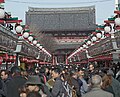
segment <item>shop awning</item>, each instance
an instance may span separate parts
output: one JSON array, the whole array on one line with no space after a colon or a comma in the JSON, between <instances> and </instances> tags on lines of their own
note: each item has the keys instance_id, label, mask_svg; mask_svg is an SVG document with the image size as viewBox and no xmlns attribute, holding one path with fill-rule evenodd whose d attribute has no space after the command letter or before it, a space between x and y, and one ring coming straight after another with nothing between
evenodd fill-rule
<instances>
[{"instance_id":1,"label":"shop awning","mask_svg":"<svg viewBox=\"0 0 120 97\"><path fill-rule=\"evenodd\" d=\"M103 56L98 56L93 58L89 58L88 61L90 62L95 61L108 60L112 60L112 58L113 60L112 55L101 55Z\"/></svg>"}]
</instances>

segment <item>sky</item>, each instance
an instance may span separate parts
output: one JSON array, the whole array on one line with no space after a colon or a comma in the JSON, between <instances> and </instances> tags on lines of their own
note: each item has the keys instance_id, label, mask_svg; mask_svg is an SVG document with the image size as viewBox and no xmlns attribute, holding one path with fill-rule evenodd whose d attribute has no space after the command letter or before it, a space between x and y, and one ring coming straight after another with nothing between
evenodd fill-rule
<instances>
[{"instance_id":1,"label":"sky","mask_svg":"<svg viewBox=\"0 0 120 97\"><path fill-rule=\"evenodd\" d=\"M58 0L60 1L56 0L5 0L4 7L6 12L11 12L11 14L14 18L14 16L18 17L18 18L23 20L23 23L25 23L25 12L28 11L29 6L30 7L45 8L58 8L65 7L63 8L68 7L77 7L90 6L95 5L96 11L96 24L102 24L105 22L103 21L114 15L115 5L115 0Z\"/></svg>"}]
</instances>

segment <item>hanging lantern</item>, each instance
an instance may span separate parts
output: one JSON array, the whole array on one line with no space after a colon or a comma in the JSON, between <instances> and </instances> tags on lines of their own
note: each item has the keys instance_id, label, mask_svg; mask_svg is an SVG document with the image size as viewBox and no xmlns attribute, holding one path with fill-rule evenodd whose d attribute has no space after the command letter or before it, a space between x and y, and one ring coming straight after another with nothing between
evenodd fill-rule
<instances>
[{"instance_id":1,"label":"hanging lantern","mask_svg":"<svg viewBox=\"0 0 120 97\"><path fill-rule=\"evenodd\" d=\"M90 45L91 43L91 41L87 41L87 44Z\"/></svg>"},{"instance_id":2,"label":"hanging lantern","mask_svg":"<svg viewBox=\"0 0 120 97\"><path fill-rule=\"evenodd\" d=\"M3 59L6 63L9 58L8 54L6 52L3 56Z\"/></svg>"},{"instance_id":3,"label":"hanging lantern","mask_svg":"<svg viewBox=\"0 0 120 97\"><path fill-rule=\"evenodd\" d=\"M106 26L104 29L105 32L108 33L111 31L111 30L110 26Z\"/></svg>"},{"instance_id":4,"label":"hanging lantern","mask_svg":"<svg viewBox=\"0 0 120 97\"><path fill-rule=\"evenodd\" d=\"M16 56L14 54L12 62L15 62L16 60Z\"/></svg>"},{"instance_id":5,"label":"hanging lantern","mask_svg":"<svg viewBox=\"0 0 120 97\"><path fill-rule=\"evenodd\" d=\"M16 28L16 32L19 33L21 33L23 28L21 26L17 26Z\"/></svg>"},{"instance_id":6,"label":"hanging lantern","mask_svg":"<svg viewBox=\"0 0 120 97\"><path fill-rule=\"evenodd\" d=\"M39 42L36 46L39 47L40 47L40 46Z\"/></svg>"},{"instance_id":7,"label":"hanging lantern","mask_svg":"<svg viewBox=\"0 0 120 97\"><path fill-rule=\"evenodd\" d=\"M15 62L16 60L16 56L11 55L10 57L9 55L9 58L8 62Z\"/></svg>"},{"instance_id":8,"label":"hanging lantern","mask_svg":"<svg viewBox=\"0 0 120 97\"><path fill-rule=\"evenodd\" d=\"M41 44L39 48L42 49L43 47L42 48Z\"/></svg>"},{"instance_id":9,"label":"hanging lantern","mask_svg":"<svg viewBox=\"0 0 120 97\"><path fill-rule=\"evenodd\" d=\"M39 60L36 60L36 63L39 63Z\"/></svg>"},{"instance_id":10,"label":"hanging lantern","mask_svg":"<svg viewBox=\"0 0 120 97\"><path fill-rule=\"evenodd\" d=\"M5 13L4 9L0 9L0 18L4 18L5 17Z\"/></svg>"},{"instance_id":11,"label":"hanging lantern","mask_svg":"<svg viewBox=\"0 0 120 97\"><path fill-rule=\"evenodd\" d=\"M115 24L119 26L120 26L120 18L116 18L115 20Z\"/></svg>"},{"instance_id":12,"label":"hanging lantern","mask_svg":"<svg viewBox=\"0 0 120 97\"><path fill-rule=\"evenodd\" d=\"M14 56L10 55L7 61L10 62L12 62L13 58L13 57Z\"/></svg>"},{"instance_id":13,"label":"hanging lantern","mask_svg":"<svg viewBox=\"0 0 120 97\"><path fill-rule=\"evenodd\" d=\"M3 59L0 55L0 66L2 64L3 60Z\"/></svg>"},{"instance_id":14,"label":"hanging lantern","mask_svg":"<svg viewBox=\"0 0 120 97\"><path fill-rule=\"evenodd\" d=\"M101 38L102 36L102 34L100 33L98 33L96 34L97 38Z\"/></svg>"},{"instance_id":15,"label":"hanging lantern","mask_svg":"<svg viewBox=\"0 0 120 97\"><path fill-rule=\"evenodd\" d=\"M84 48L86 48L88 46L84 44L83 47Z\"/></svg>"},{"instance_id":16,"label":"hanging lantern","mask_svg":"<svg viewBox=\"0 0 120 97\"><path fill-rule=\"evenodd\" d=\"M80 47L81 51L83 48L84 47Z\"/></svg>"},{"instance_id":17,"label":"hanging lantern","mask_svg":"<svg viewBox=\"0 0 120 97\"><path fill-rule=\"evenodd\" d=\"M92 38L93 43L94 42L98 39L94 36Z\"/></svg>"},{"instance_id":18,"label":"hanging lantern","mask_svg":"<svg viewBox=\"0 0 120 97\"><path fill-rule=\"evenodd\" d=\"M28 59L23 57L21 61L21 62L26 63L27 63Z\"/></svg>"},{"instance_id":19,"label":"hanging lantern","mask_svg":"<svg viewBox=\"0 0 120 97\"><path fill-rule=\"evenodd\" d=\"M20 57L20 61L24 63L25 62L27 62L27 58L23 58L25 57L21 58Z\"/></svg>"},{"instance_id":20,"label":"hanging lantern","mask_svg":"<svg viewBox=\"0 0 120 97\"><path fill-rule=\"evenodd\" d=\"M10 57L9 55L9 60L12 60L13 58L12 54Z\"/></svg>"},{"instance_id":21,"label":"hanging lantern","mask_svg":"<svg viewBox=\"0 0 120 97\"><path fill-rule=\"evenodd\" d=\"M80 47L76 52L80 52L81 51Z\"/></svg>"},{"instance_id":22,"label":"hanging lantern","mask_svg":"<svg viewBox=\"0 0 120 97\"><path fill-rule=\"evenodd\" d=\"M24 32L23 35L24 38L28 38L29 37L29 33L28 32Z\"/></svg>"},{"instance_id":23,"label":"hanging lantern","mask_svg":"<svg viewBox=\"0 0 120 97\"><path fill-rule=\"evenodd\" d=\"M36 39L35 41L34 39L33 44L36 45L37 43Z\"/></svg>"},{"instance_id":24,"label":"hanging lantern","mask_svg":"<svg viewBox=\"0 0 120 97\"><path fill-rule=\"evenodd\" d=\"M31 43L33 39L33 37L31 36L29 36L28 39Z\"/></svg>"},{"instance_id":25,"label":"hanging lantern","mask_svg":"<svg viewBox=\"0 0 120 97\"><path fill-rule=\"evenodd\" d=\"M42 51L46 50L44 49L46 48L42 48Z\"/></svg>"}]
</instances>

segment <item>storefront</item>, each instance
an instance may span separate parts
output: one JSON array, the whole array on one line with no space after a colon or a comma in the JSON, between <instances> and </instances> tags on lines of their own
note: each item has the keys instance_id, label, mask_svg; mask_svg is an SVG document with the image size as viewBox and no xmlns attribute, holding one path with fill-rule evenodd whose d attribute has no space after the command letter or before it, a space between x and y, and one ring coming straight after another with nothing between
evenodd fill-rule
<instances>
[{"instance_id":1,"label":"storefront","mask_svg":"<svg viewBox=\"0 0 120 97\"><path fill-rule=\"evenodd\" d=\"M15 63L16 57L15 53L14 52L16 48L18 39L16 35L15 34L14 35L12 31L11 33L11 31L6 29L4 26L0 25L0 65L4 65L4 67L5 69L7 65L10 65Z\"/></svg>"}]
</instances>

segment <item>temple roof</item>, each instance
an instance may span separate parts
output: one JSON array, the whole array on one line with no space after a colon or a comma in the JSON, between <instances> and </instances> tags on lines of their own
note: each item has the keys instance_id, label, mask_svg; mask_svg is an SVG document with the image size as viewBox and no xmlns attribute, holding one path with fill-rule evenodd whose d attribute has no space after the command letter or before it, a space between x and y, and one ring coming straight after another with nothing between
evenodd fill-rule
<instances>
[{"instance_id":1,"label":"temple roof","mask_svg":"<svg viewBox=\"0 0 120 97\"><path fill-rule=\"evenodd\" d=\"M28 13L27 11L26 14L26 24L29 25L35 24L40 31L74 31L75 30L79 31L90 30L95 29L96 26L94 25L96 24L95 17L95 6L91 6L87 7L80 7L64 8L39 8L29 7Z\"/></svg>"},{"instance_id":2,"label":"temple roof","mask_svg":"<svg viewBox=\"0 0 120 97\"><path fill-rule=\"evenodd\" d=\"M55 12L72 12L85 11L95 10L95 6L89 6L87 7L76 7L62 8L41 8L29 7L29 12L52 12L50 13Z\"/></svg>"},{"instance_id":3,"label":"temple roof","mask_svg":"<svg viewBox=\"0 0 120 97\"><path fill-rule=\"evenodd\" d=\"M88 34L95 30L96 26L95 11L95 6L89 6L87 7L80 7L62 8L39 8L29 7L29 9L26 13L26 24L32 26L34 28L35 25L35 28L39 29L39 32L44 32L42 33L48 34L48 32L51 32L52 35L56 33L59 35L63 35L59 33L67 34L67 35L71 35L71 36L75 34L75 35L79 35L80 34L81 36L86 33ZM80 44L80 43L73 44L65 43L67 44L62 44L56 45L56 51L62 49L73 50L81 45ZM38 36L40 36L38 32L37 35ZM65 36L67 37L69 36Z\"/></svg>"}]
</instances>

